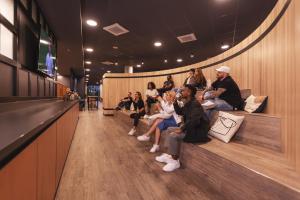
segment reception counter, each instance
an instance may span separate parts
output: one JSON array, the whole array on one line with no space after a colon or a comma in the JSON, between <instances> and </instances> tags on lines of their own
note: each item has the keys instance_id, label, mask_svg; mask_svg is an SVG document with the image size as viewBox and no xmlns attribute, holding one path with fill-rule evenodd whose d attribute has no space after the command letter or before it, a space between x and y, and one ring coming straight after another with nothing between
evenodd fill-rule
<instances>
[{"instance_id":1,"label":"reception counter","mask_svg":"<svg viewBox=\"0 0 300 200\"><path fill-rule=\"evenodd\" d=\"M0 103L0 189L1 199L7 199L11 200L18 199L28 199L32 200L37 199L54 199L56 191L63 169L77 124L79 112L79 106L77 101L70 101L66 102L58 99L50 99L48 100L41 100L17 102L5 103Z\"/></svg>"}]
</instances>

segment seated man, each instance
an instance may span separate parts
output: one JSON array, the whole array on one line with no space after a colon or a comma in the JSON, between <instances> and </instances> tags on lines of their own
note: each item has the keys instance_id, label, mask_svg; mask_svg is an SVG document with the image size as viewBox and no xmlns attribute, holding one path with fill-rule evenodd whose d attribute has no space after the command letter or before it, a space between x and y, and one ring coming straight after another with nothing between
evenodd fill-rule
<instances>
[{"instance_id":1,"label":"seated man","mask_svg":"<svg viewBox=\"0 0 300 200\"><path fill-rule=\"evenodd\" d=\"M156 157L156 161L160 162L167 163L163 168L164 171L169 172L173 171L180 167L179 157L180 153L180 148L182 140L185 142L192 143L206 142L209 141L208 135L209 127L209 121L206 116L202 107L198 100L196 100L195 96L196 92L196 88L190 85L186 85L182 92L182 97L186 100L184 105L182 108L178 105L177 101L173 104L176 113L183 116L184 124L179 128L172 128L167 130L165 142L165 147L167 148L168 154L163 154L160 156Z\"/></svg>"},{"instance_id":2,"label":"seated man","mask_svg":"<svg viewBox=\"0 0 300 200\"><path fill-rule=\"evenodd\" d=\"M128 96L124 98L120 101L118 105L115 109L117 110L121 110L124 106L126 110L130 110L130 107L133 101L132 96L131 98L132 94L131 92L128 92Z\"/></svg>"},{"instance_id":3,"label":"seated man","mask_svg":"<svg viewBox=\"0 0 300 200\"><path fill-rule=\"evenodd\" d=\"M173 87L174 89L174 82L171 75L169 75L168 74L167 79L164 83L162 88L157 89L158 92L161 97L163 97L163 93L167 92L168 91L172 90Z\"/></svg>"},{"instance_id":4,"label":"seated man","mask_svg":"<svg viewBox=\"0 0 300 200\"><path fill-rule=\"evenodd\" d=\"M212 109L207 110L207 114L209 118L211 118L211 114L213 110L222 111L227 111L238 110L243 109L243 99L242 101L240 90L238 86L234 80L233 80L229 74L230 72L230 68L226 66L223 66L217 69L216 68L217 74L217 79L216 81L212 83L211 87L205 90L204 90L203 94L200 98L204 99L205 100L210 99L215 105L216 106Z\"/></svg>"}]
</instances>

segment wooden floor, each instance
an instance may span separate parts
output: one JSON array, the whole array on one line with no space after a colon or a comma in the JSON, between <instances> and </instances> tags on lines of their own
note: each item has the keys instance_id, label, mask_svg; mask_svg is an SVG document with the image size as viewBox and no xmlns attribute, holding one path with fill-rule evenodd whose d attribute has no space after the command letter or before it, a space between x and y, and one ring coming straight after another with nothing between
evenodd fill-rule
<instances>
[{"instance_id":1,"label":"wooden floor","mask_svg":"<svg viewBox=\"0 0 300 200\"><path fill-rule=\"evenodd\" d=\"M194 175L187 169L181 169L171 173L164 173L162 170L163 165L154 161L155 155L148 153L150 143L146 144L137 141L135 137L127 136L128 128L121 124L116 124L115 117L106 117L102 115L102 111L86 111L81 113L77 128L57 193L56 199L63 200L87 200L91 199L102 200L116 200L120 199L124 200L159 199L166 200L170 199L175 200L179 200L226 199L220 192L207 183L200 184L189 179Z\"/></svg>"}]
</instances>

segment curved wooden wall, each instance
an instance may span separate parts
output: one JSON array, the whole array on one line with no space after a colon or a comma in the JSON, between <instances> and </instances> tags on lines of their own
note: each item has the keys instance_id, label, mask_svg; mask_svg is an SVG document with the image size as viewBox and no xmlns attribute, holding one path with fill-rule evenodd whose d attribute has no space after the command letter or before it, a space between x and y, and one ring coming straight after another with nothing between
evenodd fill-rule
<instances>
[{"instance_id":1,"label":"curved wooden wall","mask_svg":"<svg viewBox=\"0 0 300 200\"><path fill-rule=\"evenodd\" d=\"M248 37L238 45L220 55L199 63L179 68L154 72L127 74L105 74L103 82L103 108L114 108L118 101L127 94L128 91L140 91L143 95L146 89L147 82L151 81L155 82L157 86L161 86L166 78L165 75L172 74L177 87L182 84L186 75L185 73L188 69L193 68L202 67L206 77L212 81L215 79L215 68L221 65L226 65L230 66L232 70L231 74L242 89L251 88L254 95L269 95L269 100L266 112L268 114L278 116L282 118L282 144L284 144L284 151L287 158L291 165L300 172L300 133L298 134L300 127L300 104L300 78L297 78L297 74L300 74L300 58L296 54L300 49L300 1L296 0L278 0L278 2L265 21Z\"/></svg>"}]
</instances>

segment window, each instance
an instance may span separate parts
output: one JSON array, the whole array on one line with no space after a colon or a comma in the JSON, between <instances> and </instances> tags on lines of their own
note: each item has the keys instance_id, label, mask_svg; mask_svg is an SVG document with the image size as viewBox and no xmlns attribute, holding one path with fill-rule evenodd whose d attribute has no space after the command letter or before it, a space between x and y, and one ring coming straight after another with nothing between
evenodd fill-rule
<instances>
[{"instance_id":1,"label":"window","mask_svg":"<svg viewBox=\"0 0 300 200\"><path fill-rule=\"evenodd\" d=\"M14 24L14 0L1 0L0 3L0 11L1 15L2 15L12 24Z\"/></svg>"},{"instance_id":2,"label":"window","mask_svg":"<svg viewBox=\"0 0 300 200\"><path fill-rule=\"evenodd\" d=\"M0 54L1 54L11 59L13 59L13 40L14 36L12 32L9 31L6 27L1 24L0 25Z\"/></svg>"}]
</instances>

